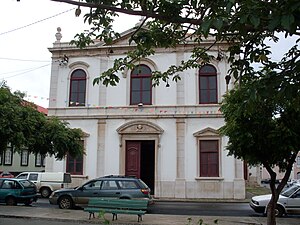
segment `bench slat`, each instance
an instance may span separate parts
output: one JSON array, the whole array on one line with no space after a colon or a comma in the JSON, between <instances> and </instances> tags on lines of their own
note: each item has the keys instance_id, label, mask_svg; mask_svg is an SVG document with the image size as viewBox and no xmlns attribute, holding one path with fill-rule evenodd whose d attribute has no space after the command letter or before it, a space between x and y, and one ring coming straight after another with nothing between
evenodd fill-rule
<instances>
[{"instance_id":1,"label":"bench slat","mask_svg":"<svg viewBox=\"0 0 300 225\"><path fill-rule=\"evenodd\" d=\"M124 214L136 214L143 215L147 212L146 211L138 210L132 210L116 209L99 208L87 208L85 209L84 210L84 211L93 212L97 212L97 213L102 211L107 213Z\"/></svg>"},{"instance_id":2,"label":"bench slat","mask_svg":"<svg viewBox=\"0 0 300 225\"><path fill-rule=\"evenodd\" d=\"M115 217L117 220L117 214L134 214L138 215L138 223L141 219L142 221L142 217L146 212L148 205L149 201L144 199L139 200L131 199L122 199L102 198L90 198L89 200L88 207L84 208L84 211L86 211L90 213L89 219L90 217L91 219L91 215L95 216L94 215L95 212L100 212L102 211L106 213L112 213L113 215L113 221Z\"/></svg>"}]
</instances>

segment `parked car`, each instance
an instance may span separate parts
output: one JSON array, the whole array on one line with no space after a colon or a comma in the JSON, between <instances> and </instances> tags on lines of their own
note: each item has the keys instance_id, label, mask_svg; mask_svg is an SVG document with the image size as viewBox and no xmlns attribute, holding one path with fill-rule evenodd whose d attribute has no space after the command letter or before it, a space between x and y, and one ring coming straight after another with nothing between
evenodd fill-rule
<instances>
[{"instance_id":1,"label":"parked car","mask_svg":"<svg viewBox=\"0 0 300 225\"><path fill-rule=\"evenodd\" d=\"M300 184L300 180L299 179L297 180L298 179L295 179L288 181L286 187L289 187L294 185L298 183L299 184Z\"/></svg>"},{"instance_id":2,"label":"parked car","mask_svg":"<svg viewBox=\"0 0 300 225\"><path fill-rule=\"evenodd\" d=\"M88 205L89 198L96 197L106 197L124 199L132 199L141 198L151 200L150 192L150 188L140 179L131 177L111 175L94 179L89 181L81 186L74 189L64 189L53 192L49 198L49 202L52 204L59 205L59 208L64 209L70 209L76 206Z\"/></svg>"},{"instance_id":3,"label":"parked car","mask_svg":"<svg viewBox=\"0 0 300 225\"><path fill-rule=\"evenodd\" d=\"M8 172L7 172L3 171L5 172L0 173L0 178L13 178L14 176L14 175Z\"/></svg>"},{"instance_id":4,"label":"parked car","mask_svg":"<svg viewBox=\"0 0 300 225\"><path fill-rule=\"evenodd\" d=\"M18 178L27 179L31 181L36 185L37 189L37 190L41 195L41 197L46 198L48 198L53 191L68 187L68 185L72 182L70 173L58 172L24 172L19 174L16 178Z\"/></svg>"},{"instance_id":5,"label":"parked car","mask_svg":"<svg viewBox=\"0 0 300 225\"><path fill-rule=\"evenodd\" d=\"M276 210L275 212L278 217L283 216L281 215L287 214L300 213L300 184L298 183L284 190L279 196L279 198L276 206ZM266 214L266 212L267 206L271 198L271 197L270 193L269 195L265 195L255 196L251 198L250 205L253 210L258 213L262 213Z\"/></svg>"},{"instance_id":6,"label":"parked car","mask_svg":"<svg viewBox=\"0 0 300 225\"><path fill-rule=\"evenodd\" d=\"M5 203L8 205L16 205L19 203L24 203L25 205L29 205L33 202L37 201L37 192L35 184L30 181L25 179L7 178L0 178L0 201L1 203Z\"/></svg>"},{"instance_id":7,"label":"parked car","mask_svg":"<svg viewBox=\"0 0 300 225\"><path fill-rule=\"evenodd\" d=\"M262 181L261 179L261 184L270 184L271 179L263 179ZM275 181L275 184L279 184L280 182L279 178L278 180L277 178Z\"/></svg>"}]
</instances>

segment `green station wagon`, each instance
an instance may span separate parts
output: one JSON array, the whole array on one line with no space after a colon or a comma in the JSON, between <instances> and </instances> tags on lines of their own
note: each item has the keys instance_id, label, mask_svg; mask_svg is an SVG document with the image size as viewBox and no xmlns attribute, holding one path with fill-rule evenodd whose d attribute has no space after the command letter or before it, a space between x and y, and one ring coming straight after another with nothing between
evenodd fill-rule
<instances>
[{"instance_id":1,"label":"green station wagon","mask_svg":"<svg viewBox=\"0 0 300 225\"><path fill-rule=\"evenodd\" d=\"M0 178L0 203L5 203L8 205L16 205L19 203L23 203L26 205L30 205L32 202L37 201L37 192L35 184L30 181L25 179L7 178Z\"/></svg>"},{"instance_id":2,"label":"green station wagon","mask_svg":"<svg viewBox=\"0 0 300 225\"><path fill-rule=\"evenodd\" d=\"M111 175L107 176L98 178L91 180L79 187L72 189L64 189L58 190L53 192L49 199L50 203L58 206L63 209L70 209L76 206L83 206L88 205L89 198L96 197L112 198L127 199L135 199L139 198L151 200L150 192L150 188L140 179L131 177Z\"/></svg>"}]
</instances>

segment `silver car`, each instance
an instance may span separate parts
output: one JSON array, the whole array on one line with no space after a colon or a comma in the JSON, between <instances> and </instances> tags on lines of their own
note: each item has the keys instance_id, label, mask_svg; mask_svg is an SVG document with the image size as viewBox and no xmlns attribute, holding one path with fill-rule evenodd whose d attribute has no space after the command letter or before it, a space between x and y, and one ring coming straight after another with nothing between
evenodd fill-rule
<instances>
[{"instance_id":1,"label":"silver car","mask_svg":"<svg viewBox=\"0 0 300 225\"><path fill-rule=\"evenodd\" d=\"M140 179L132 177L110 175L108 176L97 178L89 181L81 186L74 189L64 189L58 190L53 192L49 198L49 202L52 204L57 205L62 209L70 209L76 206L84 206L88 205L89 198L96 197L103 197L125 199L131 199L142 198L150 200L151 199L150 192L150 188Z\"/></svg>"},{"instance_id":2,"label":"silver car","mask_svg":"<svg viewBox=\"0 0 300 225\"><path fill-rule=\"evenodd\" d=\"M298 183L297 183L283 191L279 196L278 202L277 202L275 214L279 217L285 214L293 214L295 213L300 214L300 184ZM251 200L250 205L253 210L258 213L266 213L266 209L271 197L270 193L269 195L265 195L255 196L251 198Z\"/></svg>"}]
</instances>

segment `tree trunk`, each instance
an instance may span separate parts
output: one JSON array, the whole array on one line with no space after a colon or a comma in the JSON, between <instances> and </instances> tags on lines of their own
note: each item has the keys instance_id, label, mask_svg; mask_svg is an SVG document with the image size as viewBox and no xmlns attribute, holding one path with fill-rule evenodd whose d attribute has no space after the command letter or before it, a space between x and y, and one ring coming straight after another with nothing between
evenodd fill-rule
<instances>
[{"instance_id":1,"label":"tree trunk","mask_svg":"<svg viewBox=\"0 0 300 225\"><path fill-rule=\"evenodd\" d=\"M267 225L276 225L276 221L275 210L277 202L279 197L279 193L276 191L275 182L276 178L276 174L277 173L274 172L270 173L271 180L270 181L270 187L272 195L271 199L267 206Z\"/></svg>"},{"instance_id":2,"label":"tree trunk","mask_svg":"<svg viewBox=\"0 0 300 225\"><path fill-rule=\"evenodd\" d=\"M275 210L277 201L275 201L274 197L273 199L273 195L267 207L267 225L276 225L276 221Z\"/></svg>"},{"instance_id":3,"label":"tree trunk","mask_svg":"<svg viewBox=\"0 0 300 225\"><path fill-rule=\"evenodd\" d=\"M286 185L289 178L298 152L291 154L291 158L288 161L288 165L286 168L285 174L283 178L277 188L276 189L275 183L277 174L273 171L269 164L265 163L263 163L263 164L267 170L270 175L270 187L272 195L271 199L268 205L267 206L267 225L276 225L276 218L275 211L279 197L279 196L285 185Z\"/></svg>"}]
</instances>

